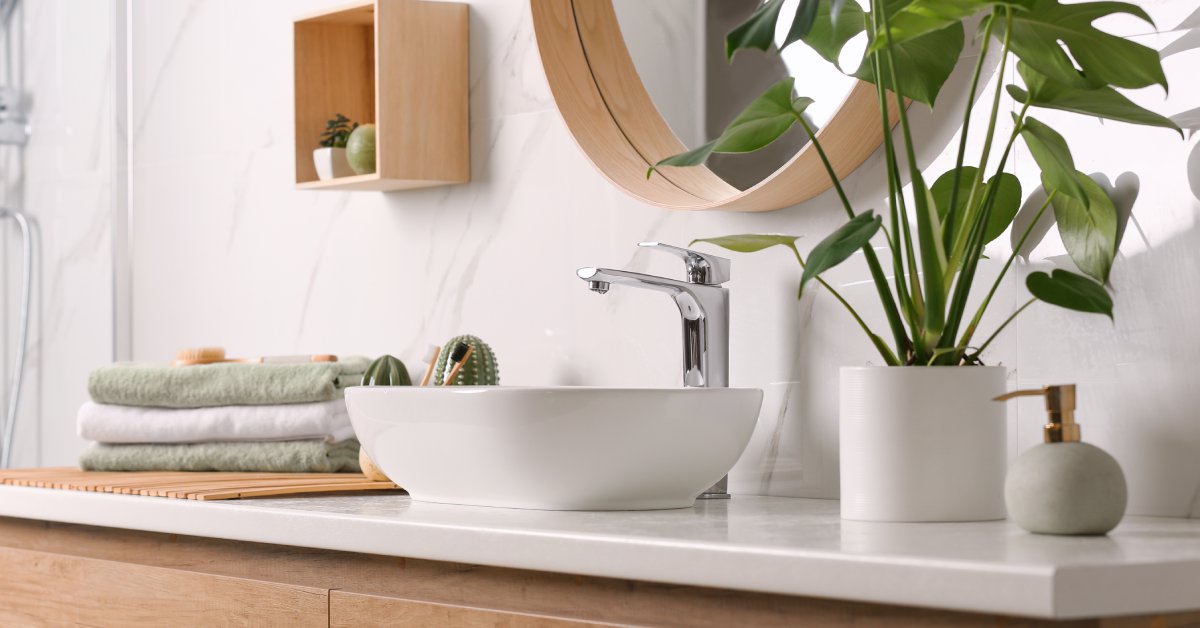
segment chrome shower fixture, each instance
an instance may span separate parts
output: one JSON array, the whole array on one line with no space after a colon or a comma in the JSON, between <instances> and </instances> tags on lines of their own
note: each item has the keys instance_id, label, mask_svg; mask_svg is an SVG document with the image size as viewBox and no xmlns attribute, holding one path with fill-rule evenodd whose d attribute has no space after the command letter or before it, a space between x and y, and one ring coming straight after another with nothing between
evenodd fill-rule
<instances>
[{"instance_id":1,"label":"chrome shower fixture","mask_svg":"<svg viewBox=\"0 0 1200 628\"><path fill-rule=\"evenodd\" d=\"M0 469L10 468L17 416L20 408L20 403L28 343L32 300L32 287L34 256L34 243L33 226L30 220L24 213L0 207L0 220L11 217L20 229L23 249L22 305L18 324L16 352L7 400L7 410L0 419Z\"/></svg>"},{"instance_id":2,"label":"chrome shower fixture","mask_svg":"<svg viewBox=\"0 0 1200 628\"><path fill-rule=\"evenodd\" d=\"M30 126L25 119L21 108L22 96L18 90L10 88L0 87L0 145L15 145L22 146L27 142L31 132Z\"/></svg>"},{"instance_id":3,"label":"chrome shower fixture","mask_svg":"<svg viewBox=\"0 0 1200 628\"><path fill-rule=\"evenodd\" d=\"M17 5L19 4L19 0L0 0L0 26L7 27L11 21Z\"/></svg>"}]
</instances>

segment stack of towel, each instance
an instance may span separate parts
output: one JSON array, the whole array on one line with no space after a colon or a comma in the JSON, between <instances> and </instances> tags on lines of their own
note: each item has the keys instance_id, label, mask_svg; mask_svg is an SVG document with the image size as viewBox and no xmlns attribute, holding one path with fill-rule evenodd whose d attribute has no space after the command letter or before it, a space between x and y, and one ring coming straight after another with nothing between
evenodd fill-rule
<instances>
[{"instance_id":1,"label":"stack of towel","mask_svg":"<svg viewBox=\"0 0 1200 628\"><path fill-rule=\"evenodd\" d=\"M91 401L79 409L78 428L81 438L97 442L81 456L80 465L85 470L126 471L358 472L359 443L355 440L343 397L344 387L358 384L369 362L366 358L347 358L337 362L290 364L218 364L176 367L116 363L96 370L88 377Z\"/></svg>"}]
</instances>

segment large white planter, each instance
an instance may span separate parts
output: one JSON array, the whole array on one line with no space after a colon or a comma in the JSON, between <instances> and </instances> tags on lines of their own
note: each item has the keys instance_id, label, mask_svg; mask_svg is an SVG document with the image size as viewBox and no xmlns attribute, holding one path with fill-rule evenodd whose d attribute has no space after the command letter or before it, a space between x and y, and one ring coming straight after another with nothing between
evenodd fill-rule
<instances>
[{"instance_id":1,"label":"large white planter","mask_svg":"<svg viewBox=\"0 0 1200 628\"><path fill-rule=\"evenodd\" d=\"M1004 405L991 400L1006 391L1004 367L863 367L841 369L840 402L840 460L841 510L843 518L867 521L913 522L994 520L1005 518L1004 485L1006 466L1006 414Z\"/></svg>"},{"instance_id":2,"label":"large white planter","mask_svg":"<svg viewBox=\"0 0 1200 628\"><path fill-rule=\"evenodd\" d=\"M319 180L326 181L343 177L355 176L356 174L350 167L346 157L346 148L323 147L313 150L314 164Z\"/></svg>"}]
</instances>

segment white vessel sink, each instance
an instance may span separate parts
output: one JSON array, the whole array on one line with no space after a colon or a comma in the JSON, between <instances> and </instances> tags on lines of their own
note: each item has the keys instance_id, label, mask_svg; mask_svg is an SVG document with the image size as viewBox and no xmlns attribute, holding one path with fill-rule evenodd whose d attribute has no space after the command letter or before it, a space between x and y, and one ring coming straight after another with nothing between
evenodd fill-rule
<instances>
[{"instance_id":1,"label":"white vessel sink","mask_svg":"<svg viewBox=\"0 0 1200 628\"><path fill-rule=\"evenodd\" d=\"M698 495L727 473L746 447L756 422L762 396L761 389L691 388L665 389L467 387L353 387L345 392L353 427L370 457L392 479L419 501L548 510L640 510L690 507Z\"/></svg>"}]
</instances>

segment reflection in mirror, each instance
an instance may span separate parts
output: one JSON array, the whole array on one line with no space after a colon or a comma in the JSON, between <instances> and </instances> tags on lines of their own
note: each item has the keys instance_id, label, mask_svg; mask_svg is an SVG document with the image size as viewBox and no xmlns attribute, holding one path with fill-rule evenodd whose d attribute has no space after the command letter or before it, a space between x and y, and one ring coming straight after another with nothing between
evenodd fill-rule
<instances>
[{"instance_id":1,"label":"reflection in mirror","mask_svg":"<svg viewBox=\"0 0 1200 628\"><path fill-rule=\"evenodd\" d=\"M716 136L744 109L750 94L757 94L787 76L796 76L798 93L816 101L805 114L817 130L828 124L856 82L801 43L788 47L781 56L740 52L731 64L725 58L724 36L753 12L759 0L612 0L627 49L648 92L662 116L683 144L693 148ZM738 189L745 190L763 181L795 156L808 140L801 128L795 127L765 150L745 155L713 155L707 163L712 171ZM843 69L853 72L865 46L865 34L845 47ZM799 0L785 0L783 11L790 11ZM776 35L777 44L787 34L781 30Z\"/></svg>"}]
</instances>

